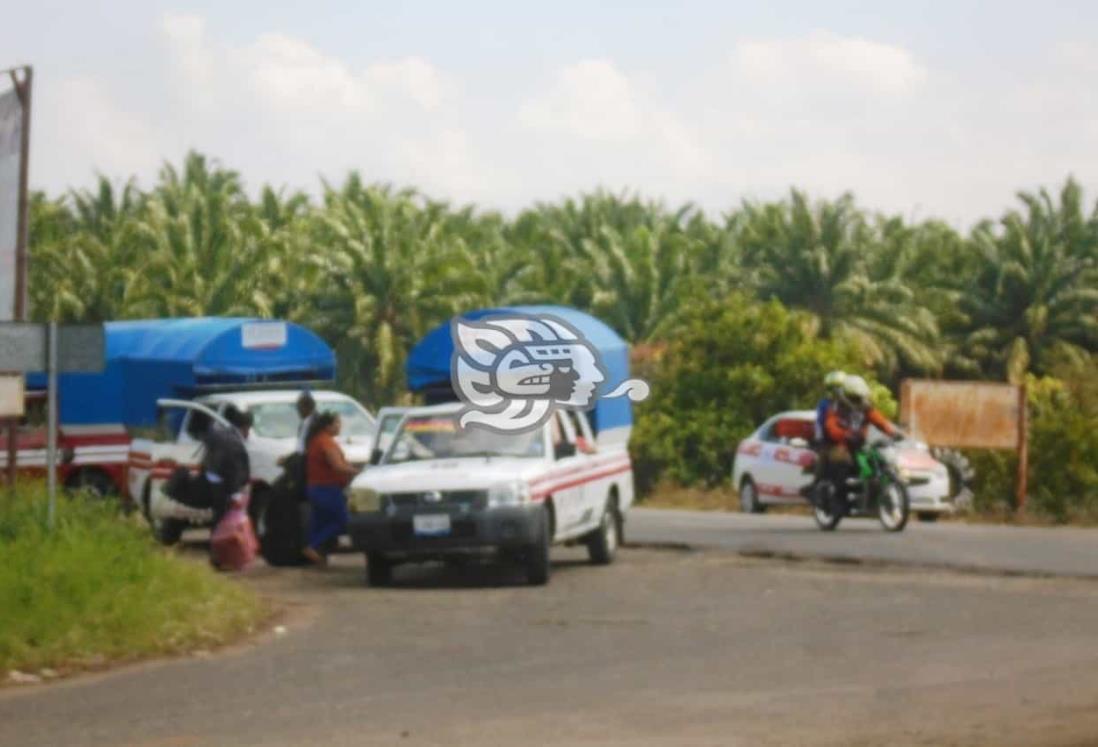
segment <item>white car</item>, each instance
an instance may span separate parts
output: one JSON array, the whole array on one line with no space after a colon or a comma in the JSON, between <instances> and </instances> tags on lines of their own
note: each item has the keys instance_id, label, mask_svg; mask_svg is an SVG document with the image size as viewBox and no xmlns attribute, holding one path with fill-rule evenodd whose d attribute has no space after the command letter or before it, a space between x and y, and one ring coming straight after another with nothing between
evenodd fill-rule
<instances>
[{"instance_id":1,"label":"white car","mask_svg":"<svg viewBox=\"0 0 1098 747\"><path fill-rule=\"evenodd\" d=\"M202 456L201 437L212 419L224 428L229 426L221 415L230 404L253 416L253 426L246 443L251 469L253 502L257 493L275 481L282 471L278 461L295 450L300 419L295 409L300 390L256 390L225 392L205 395L192 400L159 400L162 412L170 416L163 439L137 438L131 443L128 482L131 497L143 510L159 539L168 544L176 542L188 525L202 525L210 522L210 512L184 506L163 494L161 487L177 466L197 468ZM362 466L369 462L376 426L373 416L356 400L338 391L312 391L318 412L333 411L341 416L342 430L339 440L349 461Z\"/></svg>"},{"instance_id":2,"label":"white car","mask_svg":"<svg viewBox=\"0 0 1098 747\"><path fill-rule=\"evenodd\" d=\"M809 447L814 435L816 416L815 411L789 411L771 417L738 445L732 472L732 485L738 489L742 511L755 513L762 512L769 505L801 504L806 502L805 490L813 480L812 470L817 454ZM946 466L932 457L924 443L909 438L896 445L897 465L907 484L912 510L922 520L932 520L940 514L954 511L949 473Z\"/></svg>"},{"instance_id":3,"label":"white car","mask_svg":"<svg viewBox=\"0 0 1098 747\"><path fill-rule=\"evenodd\" d=\"M550 573L549 548L553 543L584 542L593 563L611 563L621 541L625 513L634 501L632 466L625 444L597 444L585 415L573 411L556 412L546 424L528 433L502 434L478 428L461 429L458 423L459 404L412 409L405 413L378 462L354 479L349 491L349 533L355 547L367 556L367 580L373 585L389 584L394 564L492 552L521 563L531 584L545 584Z\"/></svg>"}]
</instances>

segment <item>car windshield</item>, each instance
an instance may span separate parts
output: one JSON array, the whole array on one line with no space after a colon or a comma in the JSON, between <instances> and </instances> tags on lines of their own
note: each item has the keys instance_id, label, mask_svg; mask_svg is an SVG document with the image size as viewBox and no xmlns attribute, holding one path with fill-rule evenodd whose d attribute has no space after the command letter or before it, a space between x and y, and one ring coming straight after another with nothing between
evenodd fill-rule
<instances>
[{"instance_id":1,"label":"car windshield","mask_svg":"<svg viewBox=\"0 0 1098 747\"><path fill-rule=\"evenodd\" d=\"M260 437L276 439L296 438L300 421L294 402L287 402L254 403L248 410L254 417L253 432ZM372 436L374 429L373 420L353 402L345 400L318 401L318 412L330 411L339 415L342 421L342 436Z\"/></svg>"},{"instance_id":2,"label":"car windshield","mask_svg":"<svg viewBox=\"0 0 1098 747\"><path fill-rule=\"evenodd\" d=\"M502 434L478 428L460 429L456 415L420 415L407 418L398 433L395 441L386 458L384 463L396 463L432 459L472 457L541 457L544 453L544 445L541 430L518 434Z\"/></svg>"}]
</instances>

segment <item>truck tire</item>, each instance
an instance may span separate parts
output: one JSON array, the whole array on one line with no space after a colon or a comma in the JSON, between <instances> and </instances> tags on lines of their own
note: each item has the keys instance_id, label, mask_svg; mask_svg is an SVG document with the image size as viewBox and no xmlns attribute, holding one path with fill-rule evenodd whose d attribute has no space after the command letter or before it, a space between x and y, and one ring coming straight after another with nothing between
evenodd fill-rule
<instances>
[{"instance_id":1,"label":"truck tire","mask_svg":"<svg viewBox=\"0 0 1098 747\"><path fill-rule=\"evenodd\" d=\"M551 573L550 550L551 545L549 528L550 524L548 510L543 510L540 519L539 537L532 545L527 547L524 556L524 567L528 584L536 586L545 585L548 581Z\"/></svg>"},{"instance_id":2,"label":"truck tire","mask_svg":"<svg viewBox=\"0 0 1098 747\"><path fill-rule=\"evenodd\" d=\"M618 510L616 497L612 494L607 500L598 528L587 537L586 544L591 562L598 565L608 565L614 561L617 550L621 543L621 518Z\"/></svg>"},{"instance_id":3,"label":"truck tire","mask_svg":"<svg viewBox=\"0 0 1098 747\"><path fill-rule=\"evenodd\" d=\"M392 581L393 567L393 563L381 553L366 553L366 576L367 584L372 587L385 587L391 585Z\"/></svg>"}]
</instances>

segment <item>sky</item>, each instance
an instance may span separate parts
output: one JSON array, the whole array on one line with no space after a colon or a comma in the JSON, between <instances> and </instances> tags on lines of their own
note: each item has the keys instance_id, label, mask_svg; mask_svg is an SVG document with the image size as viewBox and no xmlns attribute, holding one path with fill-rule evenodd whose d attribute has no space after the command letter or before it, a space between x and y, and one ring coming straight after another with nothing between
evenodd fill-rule
<instances>
[{"instance_id":1,"label":"sky","mask_svg":"<svg viewBox=\"0 0 1098 747\"><path fill-rule=\"evenodd\" d=\"M55 194L93 184L97 174L151 184L160 166L195 148L240 172L251 192L266 184L316 193L356 169L368 180L416 187L433 197L507 212L600 188L632 192L676 206L689 201L717 215L747 200L777 199L796 186L818 199L851 191L863 207L916 219L940 218L960 227L1001 215L1019 190L1057 189L1070 174L1098 197L1098 2L851 2L688 0L677 2L324 2L164 2L160 0L66 3L6 3L0 28L0 68L26 63L35 65L31 185Z\"/></svg>"}]
</instances>

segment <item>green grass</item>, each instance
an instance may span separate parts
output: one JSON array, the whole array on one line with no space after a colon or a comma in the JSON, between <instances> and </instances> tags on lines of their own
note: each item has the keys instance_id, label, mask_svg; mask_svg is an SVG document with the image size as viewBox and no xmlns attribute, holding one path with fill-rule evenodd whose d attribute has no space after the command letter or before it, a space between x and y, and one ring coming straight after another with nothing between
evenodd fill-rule
<instances>
[{"instance_id":1,"label":"green grass","mask_svg":"<svg viewBox=\"0 0 1098 747\"><path fill-rule=\"evenodd\" d=\"M112 503L80 497L60 498L54 530L46 530L46 493L40 485L22 485L14 497L0 488L0 682L8 669L31 671L45 667L68 671L100 666L107 662L174 653L219 645L255 628L266 613L261 600L249 589L217 574L200 562L180 557L154 544L140 519L121 517Z\"/></svg>"}]
</instances>

